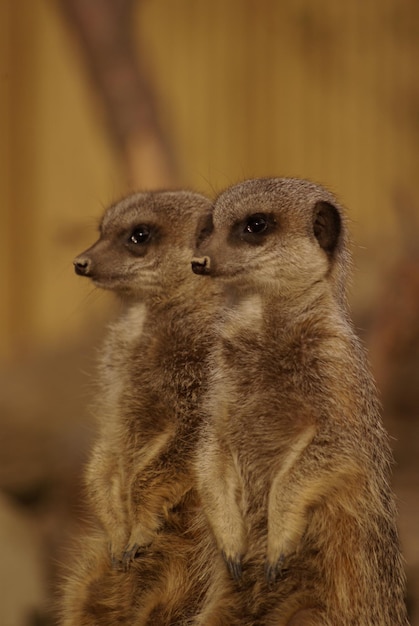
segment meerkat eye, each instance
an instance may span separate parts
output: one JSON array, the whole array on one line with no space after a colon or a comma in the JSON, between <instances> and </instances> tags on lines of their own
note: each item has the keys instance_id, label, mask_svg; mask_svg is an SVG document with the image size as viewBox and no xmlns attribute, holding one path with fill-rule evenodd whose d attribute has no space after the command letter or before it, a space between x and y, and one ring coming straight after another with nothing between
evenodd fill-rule
<instances>
[{"instance_id":1,"label":"meerkat eye","mask_svg":"<svg viewBox=\"0 0 419 626\"><path fill-rule=\"evenodd\" d=\"M129 238L129 243L137 245L146 243L150 239L151 232L150 228L146 225L141 225L134 228Z\"/></svg>"},{"instance_id":2,"label":"meerkat eye","mask_svg":"<svg viewBox=\"0 0 419 626\"><path fill-rule=\"evenodd\" d=\"M268 220L265 215L261 214L254 214L246 219L244 233L258 234L263 233L268 227Z\"/></svg>"},{"instance_id":3,"label":"meerkat eye","mask_svg":"<svg viewBox=\"0 0 419 626\"><path fill-rule=\"evenodd\" d=\"M237 241L244 242L251 245L264 245L268 238L268 235L277 229L277 221L274 214L258 213L250 215L243 220L236 222L233 226L231 232L231 242Z\"/></svg>"}]
</instances>

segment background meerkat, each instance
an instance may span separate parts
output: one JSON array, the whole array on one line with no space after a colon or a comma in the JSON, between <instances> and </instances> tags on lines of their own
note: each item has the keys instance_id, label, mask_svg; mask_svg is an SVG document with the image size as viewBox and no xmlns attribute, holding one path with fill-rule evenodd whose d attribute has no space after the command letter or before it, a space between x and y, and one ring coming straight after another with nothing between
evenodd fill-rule
<instances>
[{"instance_id":1,"label":"background meerkat","mask_svg":"<svg viewBox=\"0 0 419 626\"><path fill-rule=\"evenodd\" d=\"M59 608L61 626L113 626L118 623L133 626L190 626L201 609L210 585L214 584L222 574L225 567L210 533L195 490L190 490L175 509L168 514L166 521L147 550L134 560L128 570L111 567L107 537L98 531L79 538L78 557L72 564L65 585L65 592ZM231 581L226 581L230 589L229 598L234 599L234 589Z\"/></svg>"},{"instance_id":2,"label":"background meerkat","mask_svg":"<svg viewBox=\"0 0 419 626\"><path fill-rule=\"evenodd\" d=\"M350 261L345 217L334 196L320 186L298 179L262 179L243 182L224 191L215 202L212 234L201 239L192 267L196 273L208 275L224 286L225 302L216 326L220 338L211 354L212 372L206 405L207 417L196 467L200 495L210 524L231 574L237 579L237 605L243 612L242 624L317 626L399 626L408 624L404 599L405 583L396 527L396 511L390 483L391 452L379 413L379 404L362 348L354 333L347 308L345 289ZM203 625L229 624L223 591L216 588L200 618Z\"/></svg>"},{"instance_id":3,"label":"background meerkat","mask_svg":"<svg viewBox=\"0 0 419 626\"><path fill-rule=\"evenodd\" d=\"M121 296L126 305L123 313L112 326L103 351L100 370L100 386L95 411L99 421L99 435L87 467L87 489L93 508L105 532L103 536L82 539L86 555L70 577L64 602L65 624L114 624L116 619L125 623L184 624L183 618L197 607L205 591L206 574L211 568L206 559L214 560L213 539L203 531L203 517L197 503L192 466L200 420L199 403L206 381L206 355L210 344L209 321L212 317L216 299L214 285L205 284L190 271L190 259L198 223L207 217L210 207L209 200L192 192L155 192L134 194L109 208L102 219L99 240L74 261L76 273L91 279L99 287L112 290ZM114 569L127 569L134 564L132 573L111 571L107 543L110 547ZM162 613L156 623L151 616L158 610Z\"/></svg>"}]
</instances>

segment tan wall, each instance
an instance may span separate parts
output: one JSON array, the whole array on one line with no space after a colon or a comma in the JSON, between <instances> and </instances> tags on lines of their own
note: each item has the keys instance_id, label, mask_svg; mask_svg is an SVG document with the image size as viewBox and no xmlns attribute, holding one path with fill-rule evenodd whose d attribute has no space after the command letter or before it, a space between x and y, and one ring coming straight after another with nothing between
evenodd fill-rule
<instances>
[{"instance_id":1,"label":"tan wall","mask_svg":"<svg viewBox=\"0 0 419 626\"><path fill-rule=\"evenodd\" d=\"M7 19L1 19L1 41L6 33L7 66L2 81L2 100L5 110L6 141L1 143L1 171L6 164L8 179L2 189L2 237L7 244L2 249L4 260L6 310L0 339L2 351L19 350L45 342L55 342L61 334L70 334L79 328L83 314L81 303L83 288L73 278L71 260L79 248L89 241L102 202L106 202L121 189L118 165L107 142L77 56L62 22L50 2L25 0L16 4L11 0L1 4Z\"/></svg>"},{"instance_id":2,"label":"tan wall","mask_svg":"<svg viewBox=\"0 0 419 626\"><path fill-rule=\"evenodd\" d=\"M357 262L363 271L356 279L358 299L367 307L376 290L378 273L403 246L397 203L403 201L418 210L419 91L417 77L419 42L414 26L419 10L414 0L357 0L345 3L332 0L278 2L274 0L146 0L137 6L135 29L150 60L153 78L181 167L184 182L210 193L247 176L290 175L310 177L331 187L350 208L357 244ZM0 350L4 356L39 345L50 346L79 334L87 320L96 316L105 298L95 293L72 273L71 258L93 239L95 222L104 206L125 190L124 173L106 133L99 104L93 96L76 44L52 0L4 0L0 5L1 79L0 203L1 209L0 250L2 300Z\"/></svg>"}]
</instances>

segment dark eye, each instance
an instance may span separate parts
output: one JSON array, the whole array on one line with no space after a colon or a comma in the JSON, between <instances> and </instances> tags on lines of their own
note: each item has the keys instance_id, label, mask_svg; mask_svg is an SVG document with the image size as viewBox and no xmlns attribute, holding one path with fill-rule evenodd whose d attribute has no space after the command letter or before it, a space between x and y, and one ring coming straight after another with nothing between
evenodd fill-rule
<instances>
[{"instance_id":1,"label":"dark eye","mask_svg":"<svg viewBox=\"0 0 419 626\"><path fill-rule=\"evenodd\" d=\"M149 240L151 233L150 228L146 225L140 225L133 230L129 238L129 243L136 244L136 245L145 243Z\"/></svg>"},{"instance_id":2,"label":"dark eye","mask_svg":"<svg viewBox=\"0 0 419 626\"><path fill-rule=\"evenodd\" d=\"M254 214L249 217L246 222L244 232L246 233L259 234L265 231L268 227L268 220L265 215L261 214Z\"/></svg>"}]
</instances>

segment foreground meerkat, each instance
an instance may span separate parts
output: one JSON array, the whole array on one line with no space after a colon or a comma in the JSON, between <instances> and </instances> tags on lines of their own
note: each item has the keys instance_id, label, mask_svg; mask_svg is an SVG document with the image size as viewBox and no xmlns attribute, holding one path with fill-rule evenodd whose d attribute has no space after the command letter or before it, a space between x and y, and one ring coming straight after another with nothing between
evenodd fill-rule
<instances>
[{"instance_id":1,"label":"foreground meerkat","mask_svg":"<svg viewBox=\"0 0 419 626\"><path fill-rule=\"evenodd\" d=\"M205 284L190 271L190 258L199 221L206 220L211 205L209 200L193 192L156 192L135 194L108 208L101 222L99 240L74 261L76 273L89 278L99 287L116 292L125 304L124 311L111 327L101 358L99 390L95 410L99 424L99 434L88 464L86 476L88 497L104 531L102 538L86 538L86 558L82 557L80 567L68 584L64 611L69 617L66 624L111 624L117 622L144 624L158 608L165 615L155 623L172 624L173 614L191 613L194 604L179 608L180 599L193 594L196 607L205 591L206 577L211 568L207 562L209 549L214 562L214 553L208 529L205 536L202 513L197 502L192 465L200 421L200 399L206 383L206 356L210 343L210 325L216 301L215 285ZM128 620L121 610L133 611L136 617ZM70 606L77 596L83 596L78 607ZM105 544L109 544L114 573L111 567Z\"/></svg>"},{"instance_id":2,"label":"foreground meerkat","mask_svg":"<svg viewBox=\"0 0 419 626\"><path fill-rule=\"evenodd\" d=\"M220 337L211 354L212 372L206 404L207 416L196 466L199 493L217 544L237 585L237 605L243 612L242 624L309 626L405 626L408 622L404 600L405 582L396 527L396 511L390 483L391 452L379 413L379 404L364 353L350 321L345 291L350 260L345 217L334 196L320 186L298 179L263 179L246 181L222 192L214 204L212 234L201 237L192 266L195 273L209 276L224 287L224 307L215 327ZM224 605L230 601L221 587L214 588L199 623L207 625L231 623Z\"/></svg>"}]
</instances>

